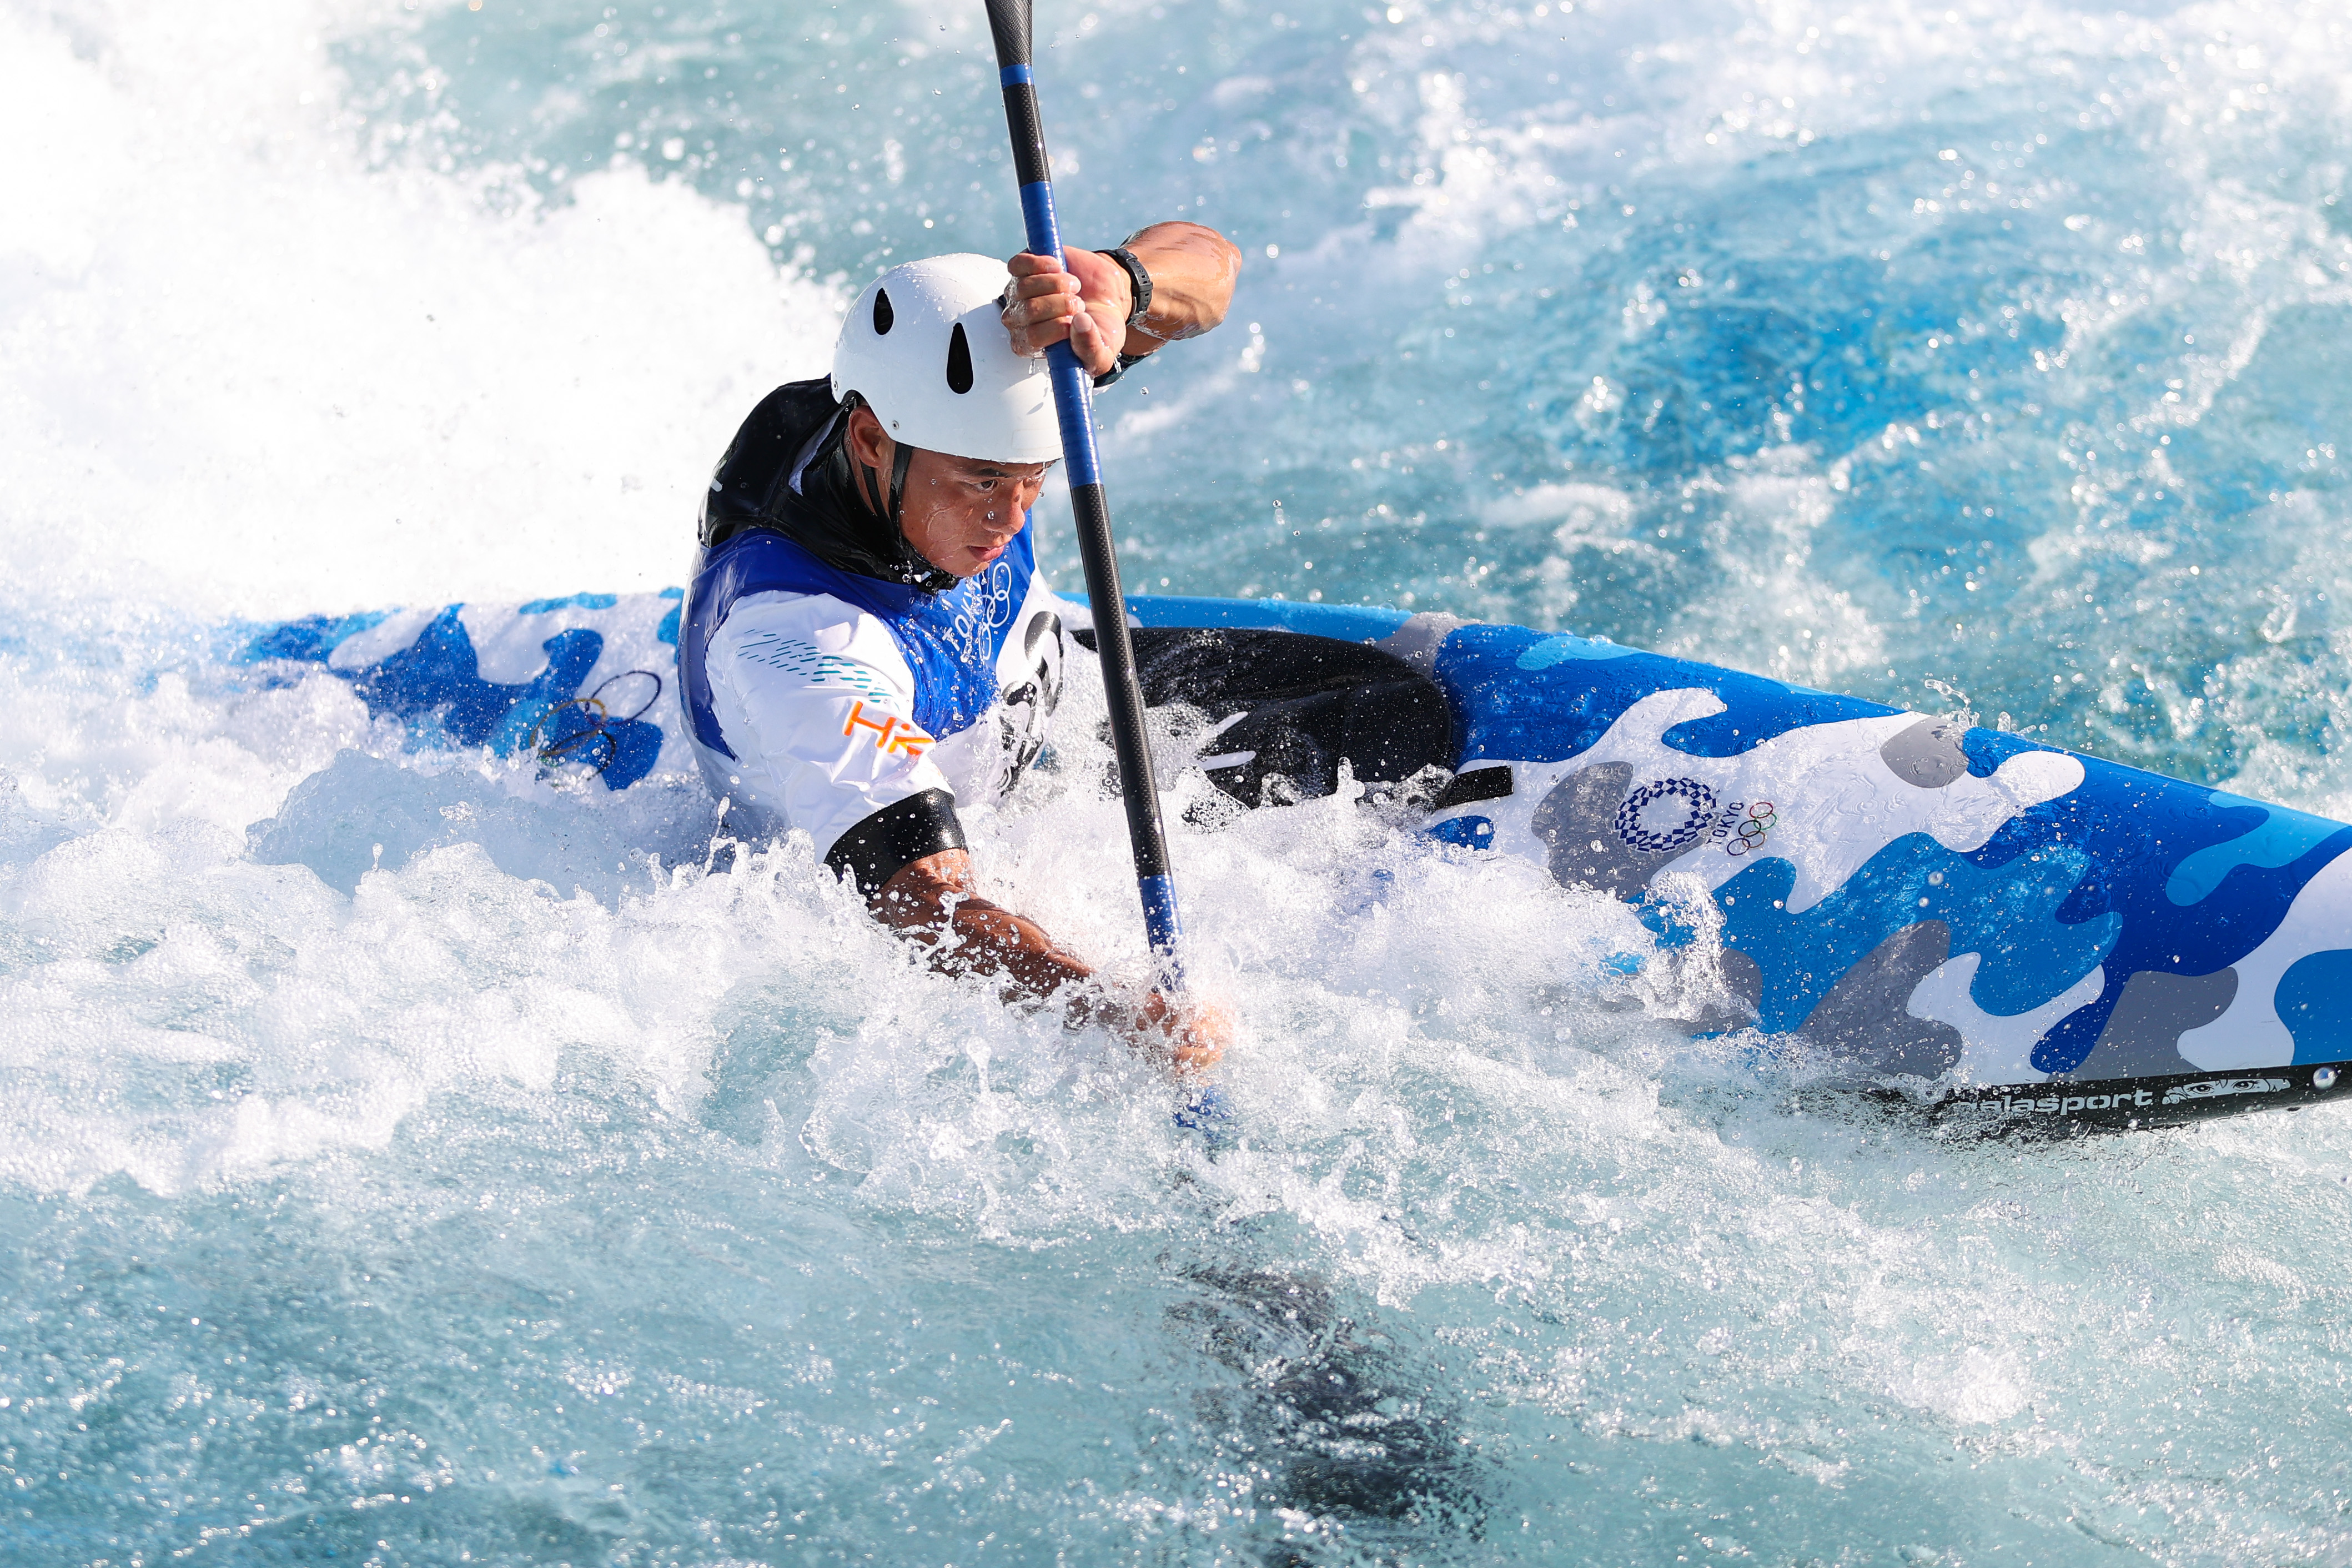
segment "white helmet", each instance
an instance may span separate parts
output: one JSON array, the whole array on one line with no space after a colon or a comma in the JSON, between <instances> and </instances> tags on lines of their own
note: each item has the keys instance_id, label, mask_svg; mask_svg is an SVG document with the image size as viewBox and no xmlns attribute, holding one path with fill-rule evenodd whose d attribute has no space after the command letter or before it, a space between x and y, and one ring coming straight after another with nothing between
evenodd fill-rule
<instances>
[{"instance_id":1,"label":"white helmet","mask_svg":"<svg viewBox=\"0 0 2352 1568\"><path fill-rule=\"evenodd\" d=\"M1046 362L1014 354L1001 316L1001 298L1010 275L1002 261L971 253L910 261L888 269L860 294L844 323L834 358L830 387L837 399L857 393L898 443L964 458L1003 462L1049 462L1063 456Z\"/></svg>"}]
</instances>

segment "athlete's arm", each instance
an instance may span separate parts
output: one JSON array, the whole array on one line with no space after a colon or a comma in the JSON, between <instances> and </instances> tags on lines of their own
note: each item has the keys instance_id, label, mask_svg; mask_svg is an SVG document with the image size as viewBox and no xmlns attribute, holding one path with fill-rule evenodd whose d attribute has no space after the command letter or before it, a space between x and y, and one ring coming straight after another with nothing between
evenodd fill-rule
<instances>
[{"instance_id":1,"label":"athlete's arm","mask_svg":"<svg viewBox=\"0 0 2352 1568\"><path fill-rule=\"evenodd\" d=\"M1129 326L1135 288L1124 267L1102 253L1066 247L1066 265L1030 252L1016 256L1008 263L1013 280L1004 315L1017 353L1040 354L1051 343L1069 340L1091 374L1108 374L1120 353L1135 358L1150 353L1166 343L1202 335L1224 320L1242 263L1239 249L1213 228L1171 220L1141 229L1125 243L1152 281L1149 311Z\"/></svg>"},{"instance_id":2,"label":"athlete's arm","mask_svg":"<svg viewBox=\"0 0 2352 1568\"><path fill-rule=\"evenodd\" d=\"M905 864L868 901L875 919L929 949L933 965L950 973L975 973L1002 975L1013 994L1039 999L1093 976L1092 969L1057 946L1037 924L979 896L967 851L950 848ZM1201 1072L1216 1063L1229 1039L1231 1021L1220 1009L1172 1003L1155 990L1136 1006L1103 998L1082 988L1072 990L1068 1005L1074 1018L1097 1018L1144 1048L1165 1054L1179 1073Z\"/></svg>"}]
</instances>

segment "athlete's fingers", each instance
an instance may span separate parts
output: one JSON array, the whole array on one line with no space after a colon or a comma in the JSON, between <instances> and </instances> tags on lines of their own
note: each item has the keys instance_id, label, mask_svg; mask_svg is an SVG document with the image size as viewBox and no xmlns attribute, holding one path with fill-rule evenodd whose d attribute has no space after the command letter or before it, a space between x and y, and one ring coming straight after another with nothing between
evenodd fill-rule
<instances>
[{"instance_id":1,"label":"athlete's fingers","mask_svg":"<svg viewBox=\"0 0 2352 1568\"><path fill-rule=\"evenodd\" d=\"M1077 297L1082 291L1079 280L1070 273L1057 270L1052 273L1015 278L1007 289L1010 298L1026 300L1062 296Z\"/></svg>"},{"instance_id":2,"label":"athlete's fingers","mask_svg":"<svg viewBox=\"0 0 2352 1568\"><path fill-rule=\"evenodd\" d=\"M1018 337L1024 329L1043 328L1066 320L1082 310L1085 304L1076 292L1074 281L1064 275L1058 279L1034 279L1014 286L1018 292L1010 291L1001 311L1005 323ZM1048 341L1060 341L1061 333L1055 333Z\"/></svg>"},{"instance_id":3,"label":"athlete's fingers","mask_svg":"<svg viewBox=\"0 0 2352 1568\"><path fill-rule=\"evenodd\" d=\"M1065 317L1085 308L1087 303L1074 287L1018 295L1005 304L1007 317L1025 320L1048 320Z\"/></svg>"},{"instance_id":4,"label":"athlete's fingers","mask_svg":"<svg viewBox=\"0 0 2352 1568\"><path fill-rule=\"evenodd\" d=\"M1214 1066L1231 1045L1235 1032L1235 1020L1228 1009L1199 1001L1172 1001L1161 992L1150 992L1135 1014L1133 1031L1139 1044L1157 1048L1180 1076L1202 1073Z\"/></svg>"},{"instance_id":5,"label":"athlete's fingers","mask_svg":"<svg viewBox=\"0 0 2352 1568\"><path fill-rule=\"evenodd\" d=\"M1006 289L1002 312L1015 353L1032 358L1055 342L1068 342L1091 374L1106 374L1114 365L1125 332L1113 331L1116 304L1086 297L1080 278L1050 258L1024 252L1007 262L1013 279Z\"/></svg>"},{"instance_id":6,"label":"athlete's fingers","mask_svg":"<svg viewBox=\"0 0 2352 1568\"><path fill-rule=\"evenodd\" d=\"M1090 309L1072 317L1066 332L1073 348L1090 374L1100 375L1108 373L1116 361L1116 350L1111 344L1097 314Z\"/></svg>"},{"instance_id":7,"label":"athlete's fingers","mask_svg":"<svg viewBox=\"0 0 2352 1568\"><path fill-rule=\"evenodd\" d=\"M1014 353L1026 357L1033 357L1045 352L1051 344L1067 340L1070 335L1070 316L1063 313L1037 320L1024 312L1019 314L1008 310L1005 318Z\"/></svg>"},{"instance_id":8,"label":"athlete's fingers","mask_svg":"<svg viewBox=\"0 0 2352 1568\"><path fill-rule=\"evenodd\" d=\"M1010 301L1002 311L1015 353L1032 358L1055 342L1069 342L1091 374L1104 374L1115 361L1117 349L1102 336L1097 309L1069 289Z\"/></svg>"},{"instance_id":9,"label":"athlete's fingers","mask_svg":"<svg viewBox=\"0 0 2352 1568\"><path fill-rule=\"evenodd\" d=\"M1180 1027L1172 1033L1171 1056L1172 1064L1181 1074L1200 1074L1216 1066L1231 1045L1234 1032L1234 1020L1227 1010L1210 1005L1195 1003L1183 1007Z\"/></svg>"}]
</instances>

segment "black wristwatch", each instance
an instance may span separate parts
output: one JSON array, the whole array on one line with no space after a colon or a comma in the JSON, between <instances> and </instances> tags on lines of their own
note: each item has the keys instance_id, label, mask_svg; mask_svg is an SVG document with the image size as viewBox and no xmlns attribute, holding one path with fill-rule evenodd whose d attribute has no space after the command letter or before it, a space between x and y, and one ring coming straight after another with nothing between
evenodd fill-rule
<instances>
[{"instance_id":1,"label":"black wristwatch","mask_svg":"<svg viewBox=\"0 0 2352 1568\"><path fill-rule=\"evenodd\" d=\"M1116 357L1114 367L1109 371L1093 379L1094 390L1101 390L1114 384L1145 356L1129 354L1122 351Z\"/></svg>"},{"instance_id":2,"label":"black wristwatch","mask_svg":"<svg viewBox=\"0 0 2352 1568\"><path fill-rule=\"evenodd\" d=\"M1128 325L1133 325L1150 310L1153 293L1153 284L1150 274L1132 252L1123 247L1108 250L1101 253L1117 262L1129 277L1131 287L1132 307L1126 320Z\"/></svg>"}]
</instances>

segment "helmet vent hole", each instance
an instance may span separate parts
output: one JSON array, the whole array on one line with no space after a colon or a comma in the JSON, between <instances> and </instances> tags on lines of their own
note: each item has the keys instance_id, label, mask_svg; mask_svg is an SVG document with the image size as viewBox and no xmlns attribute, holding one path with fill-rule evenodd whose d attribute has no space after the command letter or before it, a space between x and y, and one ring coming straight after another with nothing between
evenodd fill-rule
<instances>
[{"instance_id":1,"label":"helmet vent hole","mask_svg":"<svg viewBox=\"0 0 2352 1568\"><path fill-rule=\"evenodd\" d=\"M951 391L959 395L969 394L974 383L974 374L970 347L963 324L959 321L952 329L946 365L947 384Z\"/></svg>"},{"instance_id":2,"label":"helmet vent hole","mask_svg":"<svg viewBox=\"0 0 2352 1568\"><path fill-rule=\"evenodd\" d=\"M877 289L873 305L873 326L877 335L887 335L892 328L895 320L894 311L887 289Z\"/></svg>"}]
</instances>

